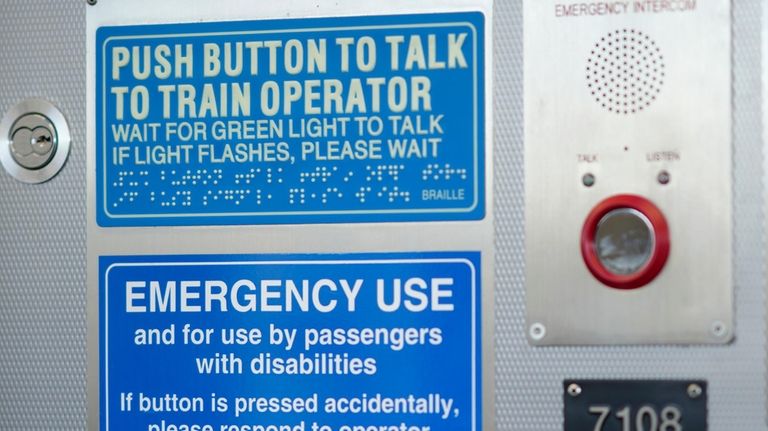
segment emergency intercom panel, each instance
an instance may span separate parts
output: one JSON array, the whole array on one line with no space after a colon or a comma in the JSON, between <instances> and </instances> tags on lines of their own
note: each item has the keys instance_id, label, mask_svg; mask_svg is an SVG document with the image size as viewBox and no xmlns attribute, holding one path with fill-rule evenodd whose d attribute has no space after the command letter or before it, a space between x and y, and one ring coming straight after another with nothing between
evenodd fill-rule
<instances>
[{"instance_id":1,"label":"emergency intercom panel","mask_svg":"<svg viewBox=\"0 0 768 431\"><path fill-rule=\"evenodd\" d=\"M731 123L730 2L723 0L708 2L622 2L576 5L534 0L525 2L524 73L525 118L527 318L528 340L535 345L587 344L726 343L733 338L731 260Z\"/></svg>"}]
</instances>

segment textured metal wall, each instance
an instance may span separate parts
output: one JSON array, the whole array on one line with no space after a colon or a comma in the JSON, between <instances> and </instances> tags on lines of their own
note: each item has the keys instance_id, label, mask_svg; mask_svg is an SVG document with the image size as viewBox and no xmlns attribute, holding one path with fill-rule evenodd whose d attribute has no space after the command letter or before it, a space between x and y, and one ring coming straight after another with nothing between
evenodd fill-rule
<instances>
[{"instance_id":1,"label":"textured metal wall","mask_svg":"<svg viewBox=\"0 0 768 431\"><path fill-rule=\"evenodd\" d=\"M19 183L4 172L0 173L0 329L0 430L82 430L85 426L85 73L85 1L4 0L0 9L0 109L3 113L21 100L31 97L40 97L50 100L64 113L70 125L73 146L69 161L59 176L46 184L34 186Z\"/></svg>"},{"instance_id":2,"label":"textured metal wall","mask_svg":"<svg viewBox=\"0 0 768 431\"><path fill-rule=\"evenodd\" d=\"M765 430L765 363L761 124L760 111L760 1L754 0L734 1L735 277L736 288L737 340L732 346L714 347L530 348L525 339L522 116L522 39L521 4L516 0L496 0L495 43L496 156L497 336L496 349L498 430L560 430L562 418L561 381L567 378L704 378L710 381L710 425L716 431ZM69 119L74 145L67 166L52 182L37 186L23 185L0 172L0 378L0 430L84 430L86 421L85 144L85 0L2 0L0 22L0 110L4 112L23 98L40 97L53 101Z\"/></svg>"},{"instance_id":3,"label":"textured metal wall","mask_svg":"<svg viewBox=\"0 0 768 431\"><path fill-rule=\"evenodd\" d=\"M85 426L86 411L85 238L85 0L3 0L0 8L0 111L4 112L24 98L39 97L50 100L65 114L70 125L73 146L68 163L58 177L46 184L34 186L19 183L4 172L0 172L0 336L0 430L82 430Z\"/></svg>"}]
</instances>

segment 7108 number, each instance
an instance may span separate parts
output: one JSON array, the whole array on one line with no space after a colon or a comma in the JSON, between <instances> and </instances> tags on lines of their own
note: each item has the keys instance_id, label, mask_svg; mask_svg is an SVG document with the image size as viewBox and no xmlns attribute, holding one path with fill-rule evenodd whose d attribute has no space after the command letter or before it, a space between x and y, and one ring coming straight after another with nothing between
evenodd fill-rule
<instances>
[{"instance_id":1,"label":"7108 number","mask_svg":"<svg viewBox=\"0 0 768 431\"><path fill-rule=\"evenodd\" d=\"M622 431L683 431L683 427L681 423L682 417L682 412L678 407L672 406L666 406L662 408L660 412L652 406L644 406L634 411L628 406L614 412L610 406L600 405L593 405L589 407L589 414L597 416L597 420L593 431L603 431L606 423L613 416L620 422Z\"/></svg>"}]
</instances>

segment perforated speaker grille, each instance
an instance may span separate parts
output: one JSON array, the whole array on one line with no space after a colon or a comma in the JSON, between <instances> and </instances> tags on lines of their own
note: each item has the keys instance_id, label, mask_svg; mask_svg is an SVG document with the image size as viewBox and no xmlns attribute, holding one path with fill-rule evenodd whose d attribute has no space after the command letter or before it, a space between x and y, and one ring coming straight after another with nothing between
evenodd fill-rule
<instances>
[{"instance_id":1,"label":"perforated speaker grille","mask_svg":"<svg viewBox=\"0 0 768 431\"><path fill-rule=\"evenodd\" d=\"M608 33L593 45L587 60L586 72L587 86L594 100L608 111L618 114L634 114L642 111L652 104L661 92L665 76L665 64L661 49L651 37L640 30L623 28Z\"/></svg>"}]
</instances>

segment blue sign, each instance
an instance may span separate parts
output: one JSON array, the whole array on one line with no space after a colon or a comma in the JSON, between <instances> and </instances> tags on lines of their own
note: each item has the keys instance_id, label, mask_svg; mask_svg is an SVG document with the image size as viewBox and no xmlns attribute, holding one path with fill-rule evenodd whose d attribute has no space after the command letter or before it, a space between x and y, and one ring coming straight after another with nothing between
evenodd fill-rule
<instances>
[{"instance_id":1,"label":"blue sign","mask_svg":"<svg viewBox=\"0 0 768 431\"><path fill-rule=\"evenodd\" d=\"M412 15L102 27L96 33L96 171L97 221L100 226L151 226L474 220L485 216L484 16L480 12Z\"/></svg>"},{"instance_id":2,"label":"blue sign","mask_svg":"<svg viewBox=\"0 0 768 431\"><path fill-rule=\"evenodd\" d=\"M481 431L481 405L480 253L470 252L357 255L335 255L100 257L99 305L100 363L100 430L106 431L425 431L434 430Z\"/></svg>"}]
</instances>

